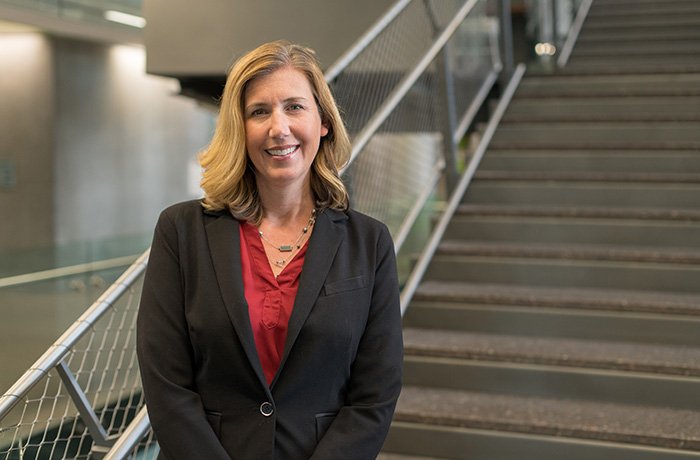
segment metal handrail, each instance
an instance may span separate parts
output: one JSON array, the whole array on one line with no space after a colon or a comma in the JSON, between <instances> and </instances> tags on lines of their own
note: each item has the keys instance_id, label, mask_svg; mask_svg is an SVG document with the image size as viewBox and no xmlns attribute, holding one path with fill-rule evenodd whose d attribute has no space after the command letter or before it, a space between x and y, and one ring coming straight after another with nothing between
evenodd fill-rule
<instances>
[{"instance_id":1,"label":"metal handrail","mask_svg":"<svg viewBox=\"0 0 700 460\"><path fill-rule=\"evenodd\" d=\"M18 380L4 395L0 396L0 419L4 418L15 405L52 369L58 366L66 356L70 350L111 307L131 286L134 282L145 270L150 250L147 250L101 295L31 367Z\"/></svg>"},{"instance_id":2,"label":"metal handrail","mask_svg":"<svg viewBox=\"0 0 700 460\"><path fill-rule=\"evenodd\" d=\"M574 45L577 40L578 36L592 4L592 0L583 0L577 11L577 13L564 45L562 46L562 50L557 59L557 66L561 68L565 66L573 50Z\"/></svg>"},{"instance_id":3,"label":"metal handrail","mask_svg":"<svg viewBox=\"0 0 700 460\"><path fill-rule=\"evenodd\" d=\"M150 429L150 422L145 405L130 423L128 427L116 441L112 447L103 458L102 460L121 460L127 457Z\"/></svg>"},{"instance_id":4,"label":"metal handrail","mask_svg":"<svg viewBox=\"0 0 700 460\"><path fill-rule=\"evenodd\" d=\"M130 255L126 256L90 262L69 266L12 276L0 278L0 288L8 287L60 278L69 276L110 269L126 266L132 264L139 255Z\"/></svg>"},{"instance_id":5,"label":"metal handrail","mask_svg":"<svg viewBox=\"0 0 700 460\"><path fill-rule=\"evenodd\" d=\"M386 27L414 0L399 0L372 26L344 53L325 71L325 80L329 83L337 77L380 33L386 29Z\"/></svg>"},{"instance_id":6,"label":"metal handrail","mask_svg":"<svg viewBox=\"0 0 700 460\"><path fill-rule=\"evenodd\" d=\"M442 49L464 19L475 6L479 0L469 0L463 5L455 16L436 39L431 47L415 66L397 85L359 133L354 137L351 156L349 163L353 161L392 112L415 83L423 72L431 63Z\"/></svg>"},{"instance_id":7,"label":"metal handrail","mask_svg":"<svg viewBox=\"0 0 700 460\"><path fill-rule=\"evenodd\" d=\"M485 130L478 146L449 201L448 205L443 213L430 238L401 293L401 313L404 314L440 242L450 221L461 201L462 197L466 191L480 162L511 99L525 71L525 64L518 64Z\"/></svg>"}]
</instances>

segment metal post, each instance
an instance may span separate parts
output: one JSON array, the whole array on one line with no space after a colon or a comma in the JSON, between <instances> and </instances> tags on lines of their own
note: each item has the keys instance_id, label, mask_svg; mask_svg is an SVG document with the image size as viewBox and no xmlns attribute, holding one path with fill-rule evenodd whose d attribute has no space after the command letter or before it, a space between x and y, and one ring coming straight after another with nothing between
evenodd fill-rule
<instances>
[{"instance_id":1,"label":"metal post","mask_svg":"<svg viewBox=\"0 0 700 460\"><path fill-rule=\"evenodd\" d=\"M511 6L510 0L500 0L498 3L498 11L500 34L500 49L502 70L500 80L503 85L507 84L514 70L514 61L513 40L512 29Z\"/></svg>"},{"instance_id":2,"label":"metal post","mask_svg":"<svg viewBox=\"0 0 700 460\"><path fill-rule=\"evenodd\" d=\"M84 392L78 383L72 372L63 360L55 367L68 392L72 401L78 410L95 444L101 446L111 446L112 442L108 439L108 435L104 428L101 424L97 415L91 406Z\"/></svg>"},{"instance_id":3,"label":"metal post","mask_svg":"<svg viewBox=\"0 0 700 460\"><path fill-rule=\"evenodd\" d=\"M449 193L454 190L458 182L459 174L457 170L456 161L458 151L457 146L457 141L454 140L457 126L457 121L455 101L454 81L451 69L449 54L449 42L446 42L437 58L438 73L440 85L440 97L444 104L444 111L437 114L437 118L440 122L445 166L446 185ZM430 2L424 0L424 5L428 18L430 19L433 31L433 35L437 38L441 32L439 23L433 10Z\"/></svg>"},{"instance_id":4,"label":"metal post","mask_svg":"<svg viewBox=\"0 0 700 460\"><path fill-rule=\"evenodd\" d=\"M443 152L445 163L445 173L448 192L452 193L456 187L459 180L459 173L457 169L457 165L458 145L454 135L457 126L455 98L454 81L449 58L449 44L445 44L443 49L438 58L440 81L440 87L441 99L445 102L444 109L441 118L441 129L443 140Z\"/></svg>"}]
</instances>

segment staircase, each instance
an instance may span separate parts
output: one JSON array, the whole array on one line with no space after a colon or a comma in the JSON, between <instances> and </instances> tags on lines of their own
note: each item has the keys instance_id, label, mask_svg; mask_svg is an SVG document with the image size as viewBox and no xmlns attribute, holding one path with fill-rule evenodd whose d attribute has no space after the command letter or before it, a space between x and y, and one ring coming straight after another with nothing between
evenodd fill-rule
<instances>
[{"instance_id":1,"label":"staircase","mask_svg":"<svg viewBox=\"0 0 700 460\"><path fill-rule=\"evenodd\" d=\"M700 459L700 0L595 0L567 68L552 75L526 75L405 316L405 384L382 460L466 459L473 460L611 459L622 460Z\"/></svg>"}]
</instances>

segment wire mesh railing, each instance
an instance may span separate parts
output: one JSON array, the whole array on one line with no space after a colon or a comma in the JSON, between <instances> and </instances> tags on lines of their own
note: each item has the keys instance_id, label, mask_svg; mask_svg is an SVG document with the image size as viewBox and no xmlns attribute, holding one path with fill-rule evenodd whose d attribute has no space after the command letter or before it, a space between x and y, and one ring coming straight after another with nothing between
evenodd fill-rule
<instances>
[{"instance_id":1,"label":"wire mesh railing","mask_svg":"<svg viewBox=\"0 0 700 460\"><path fill-rule=\"evenodd\" d=\"M135 326L142 276L148 256L146 252L108 289L81 316L46 352L0 399L0 460L40 459L77 459L100 458L124 431L144 403L135 351Z\"/></svg>"},{"instance_id":2,"label":"wire mesh railing","mask_svg":"<svg viewBox=\"0 0 700 460\"><path fill-rule=\"evenodd\" d=\"M476 107L481 106L500 69L498 26L493 0L401 0L390 10L391 18L381 21L342 62L332 67L334 74L327 76L353 138L353 161L343 174L354 207L385 222L394 236L398 252L420 219L427 204L439 194L449 193L451 175L457 174L457 164L467 160L459 153L458 142L472 123ZM143 271L148 257L147 251L0 400L0 460L76 458L80 459L155 458L158 444L148 426L135 352L135 323ZM438 184L447 184L440 193Z\"/></svg>"},{"instance_id":3,"label":"wire mesh railing","mask_svg":"<svg viewBox=\"0 0 700 460\"><path fill-rule=\"evenodd\" d=\"M478 95L483 85L499 69L497 21L487 12L488 1L412 1L331 83L353 139L353 161L343 174L350 191L354 207L385 222L394 236L397 251L401 248L416 215L445 169L450 173L455 173L457 144L470 122L458 121ZM462 126L462 133L457 133L458 126Z\"/></svg>"}]
</instances>

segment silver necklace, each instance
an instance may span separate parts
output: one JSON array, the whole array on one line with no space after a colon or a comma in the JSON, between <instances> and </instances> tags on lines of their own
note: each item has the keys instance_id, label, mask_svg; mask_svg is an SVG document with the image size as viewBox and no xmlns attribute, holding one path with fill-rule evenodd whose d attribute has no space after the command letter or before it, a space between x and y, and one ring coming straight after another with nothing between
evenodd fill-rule
<instances>
[{"instance_id":1,"label":"silver necklace","mask_svg":"<svg viewBox=\"0 0 700 460\"><path fill-rule=\"evenodd\" d=\"M295 241L291 244L278 245L272 242L264 235L262 231L258 228L258 233L261 239L280 252L285 253L292 253L296 249L300 249L302 240L315 223L316 213L316 209L312 209L312 213L306 226L304 226L301 232ZM282 268L288 261L291 258L292 254L288 254L285 258L273 260L274 264Z\"/></svg>"}]
</instances>

